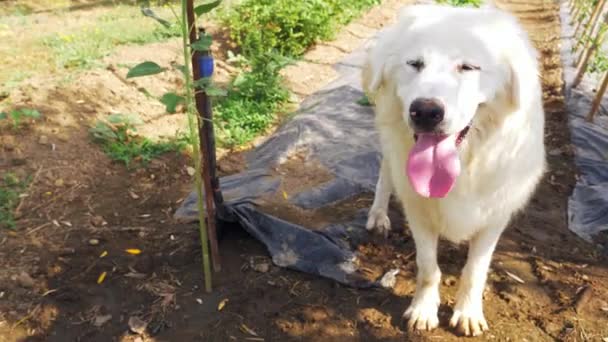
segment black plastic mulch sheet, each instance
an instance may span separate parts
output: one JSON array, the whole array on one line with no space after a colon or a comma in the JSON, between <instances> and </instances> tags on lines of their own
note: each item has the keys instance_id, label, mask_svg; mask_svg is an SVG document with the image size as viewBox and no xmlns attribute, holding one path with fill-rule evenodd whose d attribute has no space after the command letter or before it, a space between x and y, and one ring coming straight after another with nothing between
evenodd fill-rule
<instances>
[{"instance_id":1,"label":"black plastic mulch sheet","mask_svg":"<svg viewBox=\"0 0 608 342\"><path fill-rule=\"evenodd\" d=\"M302 167L312 164L319 164L332 175L329 180L298 192L288 194L284 200L288 205L307 210L314 210L334 205L341 202L354 200L358 195L373 193L378 175L380 160L379 146L373 123L373 108L356 103L365 95L360 88L359 68L362 58L363 48L347 57L345 61L335 66L342 76L323 90L309 97L292 119L281 127L262 144L247 155L247 169L241 173L225 177L220 180L227 210L221 220L239 223L245 230L265 245L276 265L326 277L354 287L368 287L376 284L359 276L355 246L370 237L364 228L368 209L361 207L343 222L333 223L318 229L287 221L272 215L259 204L262 197L281 198L281 183L299 183L289 173L277 174L276 169L298 151L306 151ZM176 212L175 217L182 221L193 221L197 220L196 196L193 191Z\"/></svg>"},{"instance_id":2,"label":"black plastic mulch sheet","mask_svg":"<svg viewBox=\"0 0 608 342\"><path fill-rule=\"evenodd\" d=\"M569 229L587 241L593 242L596 235L603 231L608 230L608 118L605 113L606 103L605 98L602 104L602 109L595 117L594 123L584 120L591 107L591 103L595 95L594 90L597 86L599 75L587 74L579 86L572 88L571 84L576 72L573 62L576 57L572 52L572 46L575 41L574 34L574 28L569 24L570 20L567 7L563 1L560 11L562 27L562 44L561 55L564 66L564 75L566 83L566 98L569 115L569 121L572 143L575 155L575 162L579 173L574 190L568 201L568 217Z\"/></svg>"}]
</instances>

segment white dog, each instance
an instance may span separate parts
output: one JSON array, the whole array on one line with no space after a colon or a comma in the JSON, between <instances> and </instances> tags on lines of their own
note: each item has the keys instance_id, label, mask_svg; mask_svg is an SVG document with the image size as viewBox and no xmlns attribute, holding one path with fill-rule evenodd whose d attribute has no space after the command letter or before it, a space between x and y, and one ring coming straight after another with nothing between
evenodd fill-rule
<instances>
[{"instance_id":1,"label":"white dog","mask_svg":"<svg viewBox=\"0 0 608 342\"><path fill-rule=\"evenodd\" d=\"M442 236L453 242L469 241L468 260L462 272L454 310L449 324L465 335L478 335L488 328L483 312L482 296L492 255L498 240L513 214L525 206L545 170L544 115L536 52L523 29L511 15L495 8L455 8L437 5L412 5L404 9L397 24L386 31L369 51L362 75L364 88L376 104L376 125L379 132L383 158L374 201L369 214L368 229L376 229L386 234L390 228L387 211L390 195L394 192L402 203L416 245L417 285L413 300L403 315L409 319L408 327L418 330L430 330L438 326L439 285L441 274L437 261L438 238Z\"/></svg>"}]
</instances>

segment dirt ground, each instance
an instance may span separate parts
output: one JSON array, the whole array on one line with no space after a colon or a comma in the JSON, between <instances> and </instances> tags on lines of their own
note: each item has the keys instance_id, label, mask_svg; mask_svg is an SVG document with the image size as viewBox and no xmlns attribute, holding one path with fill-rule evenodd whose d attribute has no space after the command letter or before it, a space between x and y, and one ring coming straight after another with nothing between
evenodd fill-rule
<instances>
[{"instance_id":1,"label":"dirt ground","mask_svg":"<svg viewBox=\"0 0 608 342\"><path fill-rule=\"evenodd\" d=\"M448 327L459 271L465 262L466 248L443 242L439 258L444 277L441 290L440 328L428 334L408 334L400 317L410 301L415 285L414 245L408 231L394 231L387 241L380 238L360 249L372 261L374 277L396 267L401 268L394 289L358 290L344 287L332 281L272 266L262 245L235 227L222 232L221 247L223 271L214 275L214 291L207 295L202 289L201 258L196 227L173 222L171 215L191 189L193 180L186 170L187 156L168 155L135 172L111 162L89 138L87 130L92 119L111 112L145 112L143 131L152 135L172 134L181 117L161 114L163 106L154 104L136 89L143 86L157 94L176 84L175 74L159 81L137 80L134 84L121 80L117 61L139 60L152 50L158 59L168 62L175 58L172 42L143 47L125 47L107 59L108 69L89 71L69 82L59 83L49 79L32 79L10 94L14 104L37 108L45 115L45 121L17 133L0 133L0 170L34 177L22 201L17 231L0 230L0 337L0 341L409 341L460 340ZM562 94L562 77L559 53L560 34L556 3L546 0L500 1L500 5L516 13L529 31L542 55L547 124L549 170L530 206L514 220L500 242L492 264L484 305L491 331L477 340L518 341L602 341L608 334L608 258L570 232L566 224L566 205L575 177ZM284 72L297 96L304 97L333 78L330 64L353 49L394 16L396 7L407 1L389 0L343 30L335 41L315 47L302 62ZM224 173L235 172L242 155L225 152L219 168ZM136 334L128 330L137 323L135 317L148 324ZM132 247L142 250L138 256L124 252ZM105 272L105 280L98 285L98 278Z\"/></svg>"}]
</instances>

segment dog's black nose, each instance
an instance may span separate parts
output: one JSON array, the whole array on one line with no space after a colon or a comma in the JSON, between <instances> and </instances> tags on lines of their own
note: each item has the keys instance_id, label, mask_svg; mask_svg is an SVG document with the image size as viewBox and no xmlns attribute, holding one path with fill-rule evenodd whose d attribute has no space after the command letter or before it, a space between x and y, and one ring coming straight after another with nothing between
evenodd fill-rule
<instances>
[{"instance_id":1,"label":"dog's black nose","mask_svg":"<svg viewBox=\"0 0 608 342\"><path fill-rule=\"evenodd\" d=\"M409 109L410 117L416 128L424 132L430 132L434 131L438 124L442 122L444 118L444 106L440 100L428 98L418 98L412 102Z\"/></svg>"}]
</instances>

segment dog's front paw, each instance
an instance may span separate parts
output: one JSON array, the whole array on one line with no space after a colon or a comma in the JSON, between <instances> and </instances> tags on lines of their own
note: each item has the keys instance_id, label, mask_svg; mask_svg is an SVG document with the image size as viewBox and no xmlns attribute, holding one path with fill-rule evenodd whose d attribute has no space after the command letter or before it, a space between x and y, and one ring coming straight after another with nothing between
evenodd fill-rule
<instances>
[{"instance_id":1,"label":"dog's front paw","mask_svg":"<svg viewBox=\"0 0 608 342\"><path fill-rule=\"evenodd\" d=\"M386 210L379 208L372 208L368 214L368 219L366 225L366 229L371 231L372 230L376 230L380 233L387 237L391 229L391 225L390 220L387 214Z\"/></svg>"},{"instance_id":2,"label":"dog's front paw","mask_svg":"<svg viewBox=\"0 0 608 342\"><path fill-rule=\"evenodd\" d=\"M437 327L439 323L437 312L438 310L438 301L426 298L428 299L417 300L415 299L402 316L408 320L407 325L409 330L425 330L429 331Z\"/></svg>"},{"instance_id":3,"label":"dog's front paw","mask_svg":"<svg viewBox=\"0 0 608 342\"><path fill-rule=\"evenodd\" d=\"M461 307L457 304L451 319L450 322L450 326L456 329L458 333L468 336L478 336L488 329L488 325L484 317L483 311L481 307L474 307L471 305L464 305Z\"/></svg>"}]
</instances>

